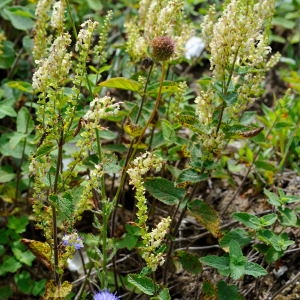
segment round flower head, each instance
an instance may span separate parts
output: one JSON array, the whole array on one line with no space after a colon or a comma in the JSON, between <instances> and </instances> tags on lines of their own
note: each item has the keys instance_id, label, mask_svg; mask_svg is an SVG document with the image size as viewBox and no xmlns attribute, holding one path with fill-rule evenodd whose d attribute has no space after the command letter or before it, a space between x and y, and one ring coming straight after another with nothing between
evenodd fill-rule
<instances>
[{"instance_id":1,"label":"round flower head","mask_svg":"<svg viewBox=\"0 0 300 300\"><path fill-rule=\"evenodd\" d=\"M95 294L94 296L94 300L117 300L121 299L117 296L105 290L104 291L100 291L100 292Z\"/></svg>"},{"instance_id":2,"label":"round flower head","mask_svg":"<svg viewBox=\"0 0 300 300\"><path fill-rule=\"evenodd\" d=\"M77 250L84 247L83 242L81 238L76 231L71 234L67 235L64 235L62 239L64 247L65 246L69 246L73 247Z\"/></svg>"},{"instance_id":3,"label":"round flower head","mask_svg":"<svg viewBox=\"0 0 300 300\"><path fill-rule=\"evenodd\" d=\"M170 59L173 54L174 54L175 48L175 44L173 40L170 37L166 36L161 36L154 38L151 43L152 49L152 55L155 61L164 61Z\"/></svg>"}]
</instances>

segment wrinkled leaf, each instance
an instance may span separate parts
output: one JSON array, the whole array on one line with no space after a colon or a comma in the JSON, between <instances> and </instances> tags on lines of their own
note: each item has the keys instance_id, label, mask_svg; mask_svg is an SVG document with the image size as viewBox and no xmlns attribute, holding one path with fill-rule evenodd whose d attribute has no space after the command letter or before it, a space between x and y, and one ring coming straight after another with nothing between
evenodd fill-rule
<instances>
[{"instance_id":1,"label":"wrinkled leaf","mask_svg":"<svg viewBox=\"0 0 300 300\"><path fill-rule=\"evenodd\" d=\"M154 197L164 203L168 205L173 205L183 198L185 194L185 190L181 188L175 188L174 183L164 178L158 177L156 178L149 178L145 181L144 185L147 191Z\"/></svg>"},{"instance_id":2,"label":"wrinkled leaf","mask_svg":"<svg viewBox=\"0 0 300 300\"><path fill-rule=\"evenodd\" d=\"M237 286L233 285L228 285L224 280L223 282L222 280L217 283L218 299L219 300L241 300L245 298L241 297L243 296L239 294Z\"/></svg>"},{"instance_id":3,"label":"wrinkled leaf","mask_svg":"<svg viewBox=\"0 0 300 300\"><path fill-rule=\"evenodd\" d=\"M52 251L51 248L48 243L44 242L37 241L33 240L25 239L21 239L22 243L24 243L37 258L45 264L45 266L49 268L50 269L52 269L51 262Z\"/></svg>"},{"instance_id":4,"label":"wrinkled leaf","mask_svg":"<svg viewBox=\"0 0 300 300\"><path fill-rule=\"evenodd\" d=\"M198 257L192 254L185 251L179 250L180 251L176 251L176 253L183 268L190 273L195 274L197 274L201 272L201 264Z\"/></svg>"},{"instance_id":5,"label":"wrinkled leaf","mask_svg":"<svg viewBox=\"0 0 300 300\"><path fill-rule=\"evenodd\" d=\"M60 286L56 286L52 280L51 280L47 282L46 287L46 291L44 297L42 298L46 300L55 299L62 299L66 298L71 291L72 289L72 285L70 282L66 281L63 282Z\"/></svg>"},{"instance_id":6,"label":"wrinkled leaf","mask_svg":"<svg viewBox=\"0 0 300 300\"><path fill-rule=\"evenodd\" d=\"M22 233L25 232L26 228L27 224L28 226L29 221L27 216L17 217L13 216L9 216L8 221L7 227L13 230L18 233Z\"/></svg>"},{"instance_id":7,"label":"wrinkled leaf","mask_svg":"<svg viewBox=\"0 0 300 300\"><path fill-rule=\"evenodd\" d=\"M210 206L204 202L200 200L195 200L188 205L188 207L190 214L194 216L200 224L206 228L214 237L219 238L223 235L222 234L220 226L220 218L218 212L215 210Z\"/></svg>"},{"instance_id":8,"label":"wrinkled leaf","mask_svg":"<svg viewBox=\"0 0 300 300\"><path fill-rule=\"evenodd\" d=\"M256 263L250 262L246 262L245 269L245 274L250 275L256 278L257 277L267 275L268 273L265 269Z\"/></svg>"},{"instance_id":9,"label":"wrinkled leaf","mask_svg":"<svg viewBox=\"0 0 300 300\"><path fill-rule=\"evenodd\" d=\"M178 184L179 183L184 183L182 182L189 183L196 183L208 179L208 175L206 174L201 174L195 170L193 169L184 169L179 175L177 179Z\"/></svg>"},{"instance_id":10,"label":"wrinkled leaf","mask_svg":"<svg viewBox=\"0 0 300 300\"><path fill-rule=\"evenodd\" d=\"M137 288L144 293L151 296L155 294L158 291L159 287L151 278L142 275L136 274L129 274L127 278L128 278L128 282L135 286Z\"/></svg>"}]
</instances>

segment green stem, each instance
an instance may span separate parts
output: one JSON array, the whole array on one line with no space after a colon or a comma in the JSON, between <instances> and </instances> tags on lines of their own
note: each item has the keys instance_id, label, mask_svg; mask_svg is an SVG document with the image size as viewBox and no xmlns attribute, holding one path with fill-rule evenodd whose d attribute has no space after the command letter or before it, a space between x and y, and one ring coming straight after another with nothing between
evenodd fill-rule
<instances>
[{"instance_id":1,"label":"green stem","mask_svg":"<svg viewBox=\"0 0 300 300\"><path fill-rule=\"evenodd\" d=\"M152 63L149 70L146 81L143 92L143 95L139 109L135 122L137 124L141 115L142 110L146 97L146 92L148 84L150 80L150 78L153 68L154 64Z\"/></svg>"},{"instance_id":2,"label":"green stem","mask_svg":"<svg viewBox=\"0 0 300 300\"><path fill-rule=\"evenodd\" d=\"M148 121L144 127L136 143L136 146L133 150L133 146L135 142L135 139L132 140L130 147L128 151L126 161L122 171L120 182L120 185L119 185L114 198L113 201L114 207L116 208L118 204L120 199L121 191L123 190L127 174L126 172L128 167L128 166L133 159L138 149L138 146L143 138L146 131L149 126L153 120L158 110L161 98L162 92L163 83L165 79L166 75L166 69L167 63L164 62L162 65L162 74L161 74L159 90L157 95L154 108L148 120ZM115 220L116 209L114 209L114 212L112 220L112 236L114 236L115 223L114 218Z\"/></svg>"},{"instance_id":3,"label":"green stem","mask_svg":"<svg viewBox=\"0 0 300 300\"><path fill-rule=\"evenodd\" d=\"M97 152L99 160L99 163L102 164L103 160L103 158L101 144L99 133L99 131L100 130L96 129L96 136ZM106 199L105 182L104 175L102 175L100 179L101 185L101 194L102 200Z\"/></svg>"},{"instance_id":4,"label":"green stem","mask_svg":"<svg viewBox=\"0 0 300 300\"><path fill-rule=\"evenodd\" d=\"M102 207L99 202L99 207L101 207L102 211L102 228L100 236L102 241L102 267L101 278L102 288L105 289L108 287L108 283L107 278L108 277L107 272L107 235L108 221L110 214L110 212L106 202L107 200L105 188L105 182L103 174L100 179L101 184L100 185L101 195ZM99 162L101 164L103 160L100 138L98 129L96 129L96 139Z\"/></svg>"},{"instance_id":5,"label":"green stem","mask_svg":"<svg viewBox=\"0 0 300 300\"><path fill-rule=\"evenodd\" d=\"M225 98L227 95L229 86L233 75L234 69L238 54L239 48L238 48L235 54L233 63L232 64L231 69L230 69L228 78L225 84L225 79L224 77L223 84L223 91L222 91ZM221 112L220 110L219 117L216 132L216 137L220 129L222 122L224 111L226 106L224 102L226 100L222 99L223 101L223 103L221 107Z\"/></svg>"},{"instance_id":6,"label":"green stem","mask_svg":"<svg viewBox=\"0 0 300 300\"><path fill-rule=\"evenodd\" d=\"M51 204L52 214L53 235L54 251L54 277L56 286L60 286L60 282L58 272L57 273L59 263L58 250L58 245L57 224L57 213L56 208L54 204ZM63 123L61 115L59 115L60 131L60 135L58 143L58 153L56 165L56 170L54 182L53 187L53 194L57 196L58 190L58 184L59 176L62 164L62 160L63 148L64 138Z\"/></svg>"},{"instance_id":7,"label":"green stem","mask_svg":"<svg viewBox=\"0 0 300 300\"><path fill-rule=\"evenodd\" d=\"M69 15L73 30L75 38L77 39L77 31L76 29L74 20L71 12L71 8L70 5L69 0L66 0L67 8L68 13Z\"/></svg>"}]
</instances>

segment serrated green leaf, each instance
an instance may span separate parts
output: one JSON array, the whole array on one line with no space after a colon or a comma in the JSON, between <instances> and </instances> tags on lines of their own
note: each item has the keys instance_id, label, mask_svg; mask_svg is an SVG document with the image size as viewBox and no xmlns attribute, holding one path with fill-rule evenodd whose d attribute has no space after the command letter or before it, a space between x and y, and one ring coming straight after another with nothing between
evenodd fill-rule
<instances>
[{"instance_id":1,"label":"serrated green leaf","mask_svg":"<svg viewBox=\"0 0 300 300\"><path fill-rule=\"evenodd\" d=\"M195 274L197 274L201 272L202 267L198 257L189 253L185 251L179 250L181 251L176 251L176 254L179 258L180 263L181 263L183 268L190 273Z\"/></svg>"},{"instance_id":2,"label":"serrated green leaf","mask_svg":"<svg viewBox=\"0 0 300 300\"><path fill-rule=\"evenodd\" d=\"M13 243L11 248L14 255L19 261L28 266L31 266L33 261L35 258L35 256L29 251L26 248L21 242L22 241L17 241Z\"/></svg>"},{"instance_id":3,"label":"serrated green leaf","mask_svg":"<svg viewBox=\"0 0 300 300\"><path fill-rule=\"evenodd\" d=\"M244 275L245 265L246 261L247 261L246 257L244 257L241 249L239 245L235 240L231 240L229 244L229 255L230 261L229 265L231 274L230 274L233 279L236 280L243 276Z\"/></svg>"},{"instance_id":4,"label":"serrated green leaf","mask_svg":"<svg viewBox=\"0 0 300 300\"><path fill-rule=\"evenodd\" d=\"M268 214L259 218L261 226L270 226L275 223L277 219L277 215L274 213L270 214Z\"/></svg>"},{"instance_id":5,"label":"serrated green leaf","mask_svg":"<svg viewBox=\"0 0 300 300\"><path fill-rule=\"evenodd\" d=\"M55 149L56 145L54 143L50 142L46 142L42 144L37 150L34 156L36 158L47 155L48 154L53 150Z\"/></svg>"},{"instance_id":6,"label":"serrated green leaf","mask_svg":"<svg viewBox=\"0 0 300 300\"><path fill-rule=\"evenodd\" d=\"M279 208L278 210L280 214L280 215L279 219L281 224L287 226L298 226L298 218L296 213L295 210L293 210L289 208L286 207L281 209Z\"/></svg>"},{"instance_id":7,"label":"serrated green leaf","mask_svg":"<svg viewBox=\"0 0 300 300\"><path fill-rule=\"evenodd\" d=\"M66 192L61 196L54 195L50 195L49 198L56 207L58 211L58 217L63 221L70 219L71 219L74 214L75 205L74 205L72 196L70 193Z\"/></svg>"},{"instance_id":8,"label":"serrated green leaf","mask_svg":"<svg viewBox=\"0 0 300 300\"><path fill-rule=\"evenodd\" d=\"M195 183L209 179L207 174L198 174L200 173L193 169L184 169L179 175L177 179L177 183L185 183L183 182L190 183Z\"/></svg>"},{"instance_id":9,"label":"serrated green leaf","mask_svg":"<svg viewBox=\"0 0 300 300\"><path fill-rule=\"evenodd\" d=\"M22 264L13 257L11 256L7 256L3 257L3 262L0 266L0 276L2 276L6 274L7 273L13 273L15 272L22 267Z\"/></svg>"},{"instance_id":10,"label":"serrated green leaf","mask_svg":"<svg viewBox=\"0 0 300 300\"><path fill-rule=\"evenodd\" d=\"M219 273L225 276L228 276L230 273L229 263L230 261L228 256L223 256L210 255L200 258L200 262L206 265L208 265L215 268L219 271Z\"/></svg>"},{"instance_id":11,"label":"serrated green leaf","mask_svg":"<svg viewBox=\"0 0 300 300\"><path fill-rule=\"evenodd\" d=\"M211 233L217 238L221 238L222 234L220 226L220 218L218 212L215 210L210 206L204 202L198 199L188 204L189 213L195 217L199 223L203 226Z\"/></svg>"},{"instance_id":12,"label":"serrated green leaf","mask_svg":"<svg viewBox=\"0 0 300 300\"><path fill-rule=\"evenodd\" d=\"M34 285L32 290L32 294L35 296L39 296L40 294L40 296L44 294L44 292L46 284L46 280L44 279L43 279L39 281L34 281Z\"/></svg>"},{"instance_id":13,"label":"serrated green leaf","mask_svg":"<svg viewBox=\"0 0 300 300\"><path fill-rule=\"evenodd\" d=\"M277 251L284 251L291 245L295 243L294 241L290 240L287 234L286 233L282 233L279 235L275 234L273 231L266 229L260 229L257 234L257 238L264 242L268 245L270 245Z\"/></svg>"},{"instance_id":14,"label":"serrated green leaf","mask_svg":"<svg viewBox=\"0 0 300 300\"><path fill-rule=\"evenodd\" d=\"M241 297L243 296L239 294L237 286L232 285L228 285L227 283L223 281L219 281L217 284L218 298L218 300L241 300L245 298Z\"/></svg>"},{"instance_id":15,"label":"serrated green leaf","mask_svg":"<svg viewBox=\"0 0 300 300\"><path fill-rule=\"evenodd\" d=\"M281 203L278 196L279 195L275 195L277 194L271 192L266 189L264 189L264 193L268 198L268 202L272 205L276 207L282 206L281 205Z\"/></svg>"},{"instance_id":16,"label":"serrated green leaf","mask_svg":"<svg viewBox=\"0 0 300 300\"><path fill-rule=\"evenodd\" d=\"M247 231L243 230L244 229L236 228L238 229L234 229L228 232L223 236L219 242L220 246L224 249L224 248L228 248L229 246L230 241L233 240L237 241L241 247L246 245L250 243L251 239Z\"/></svg>"},{"instance_id":17,"label":"serrated green leaf","mask_svg":"<svg viewBox=\"0 0 300 300\"><path fill-rule=\"evenodd\" d=\"M154 297L150 297L152 298L149 300L171 300L171 298L168 288L163 288L165 289L162 289L158 295Z\"/></svg>"},{"instance_id":18,"label":"serrated green leaf","mask_svg":"<svg viewBox=\"0 0 300 300\"><path fill-rule=\"evenodd\" d=\"M173 182L161 177L158 177L154 178L147 178L144 184L145 187L148 192L154 197L164 203L168 205L172 205L176 204L183 198L185 194L185 190L181 188L177 188L175 187Z\"/></svg>"},{"instance_id":19,"label":"serrated green leaf","mask_svg":"<svg viewBox=\"0 0 300 300\"><path fill-rule=\"evenodd\" d=\"M298 202L300 201L300 197L299 196L291 195L287 195L282 191L284 190L280 189L278 190L279 194L279 198L282 205L284 205L288 203L293 203Z\"/></svg>"},{"instance_id":20,"label":"serrated green leaf","mask_svg":"<svg viewBox=\"0 0 300 300\"><path fill-rule=\"evenodd\" d=\"M246 226L253 229L259 229L260 227L260 223L259 218L253 215L247 213L241 212L239 213L235 213L232 215L234 219L240 222Z\"/></svg>"},{"instance_id":21,"label":"serrated green leaf","mask_svg":"<svg viewBox=\"0 0 300 300\"><path fill-rule=\"evenodd\" d=\"M26 271L21 271L23 272L14 275L14 279L18 289L19 290L23 293L26 294L30 294L33 285L33 281L31 278L30 273Z\"/></svg>"},{"instance_id":22,"label":"serrated green leaf","mask_svg":"<svg viewBox=\"0 0 300 300\"><path fill-rule=\"evenodd\" d=\"M135 248L137 244L138 240L138 237L129 235L125 235L123 238L115 242L117 249L128 248L126 249L131 250Z\"/></svg>"},{"instance_id":23,"label":"serrated green leaf","mask_svg":"<svg viewBox=\"0 0 300 300\"><path fill-rule=\"evenodd\" d=\"M230 259L236 257L243 257L243 254L240 246L238 242L234 240L231 240L229 244L229 255Z\"/></svg>"},{"instance_id":24,"label":"serrated green leaf","mask_svg":"<svg viewBox=\"0 0 300 300\"><path fill-rule=\"evenodd\" d=\"M100 83L99 86L111 88L114 88L127 90L135 92L139 92L142 88L142 84L140 82L130 79L122 77L117 77L115 78L111 78L107 80Z\"/></svg>"},{"instance_id":25,"label":"serrated green leaf","mask_svg":"<svg viewBox=\"0 0 300 300\"><path fill-rule=\"evenodd\" d=\"M7 227L13 230L17 233L21 233L25 232L26 228L29 222L28 217L24 216L20 217L10 216L8 218L8 222Z\"/></svg>"},{"instance_id":26,"label":"serrated green leaf","mask_svg":"<svg viewBox=\"0 0 300 300\"><path fill-rule=\"evenodd\" d=\"M177 118L181 125L192 130L194 132L201 135L202 134L206 131L204 129L201 125L198 118L195 117L190 115L179 115Z\"/></svg>"},{"instance_id":27,"label":"serrated green leaf","mask_svg":"<svg viewBox=\"0 0 300 300\"><path fill-rule=\"evenodd\" d=\"M176 142L176 134L174 129L170 122L167 120L162 120L161 123L163 137L166 142L172 143Z\"/></svg>"},{"instance_id":28,"label":"serrated green leaf","mask_svg":"<svg viewBox=\"0 0 300 300\"><path fill-rule=\"evenodd\" d=\"M136 274L129 274L127 278L128 278L128 282L135 286L137 288L144 293L151 296L155 294L158 291L159 287L151 278L142 275Z\"/></svg>"},{"instance_id":29,"label":"serrated green leaf","mask_svg":"<svg viewBox=\"0 0 300 300\"><path fill-rule=\"evenodd\" d=\"M256 278L257 277L267 275L268 273L264 268L257 264L252 262L246 262L245 269L245 274L253 276Z\"/></svg>"}]
</instances>

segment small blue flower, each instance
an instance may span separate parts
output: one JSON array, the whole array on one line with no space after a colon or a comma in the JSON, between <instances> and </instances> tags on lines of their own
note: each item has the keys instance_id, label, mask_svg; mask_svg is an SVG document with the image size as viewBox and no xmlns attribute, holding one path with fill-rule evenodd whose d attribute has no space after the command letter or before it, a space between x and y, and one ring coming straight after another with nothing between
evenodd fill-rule
<instances>
[{"instance_id":1,"label":"small blue flower","mask_svg":"<svg viewBox=\"0 0 300 300\"><path fill-rule=\"evenodd\" d=\"M64 247L65 246L72 246L77 250L84 247L83 242L81 238L75 230L73 233L68 235L64 235L62 239Z\"/></svg>"},{"instance_id":2,"label":"small blue flower","mask_svg":"<svg viewBox=\"0 0 300 300\"><path fill-rule=\"evenodd\" d=\"M94 296L94 300L119 300L120 298L114 294L111 293L105 290L104 291L100 291L100 292L95 294Z\"/></svg>"}]
</instances>

